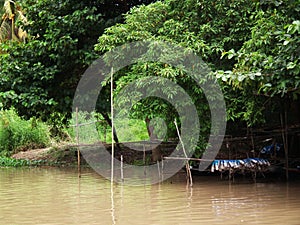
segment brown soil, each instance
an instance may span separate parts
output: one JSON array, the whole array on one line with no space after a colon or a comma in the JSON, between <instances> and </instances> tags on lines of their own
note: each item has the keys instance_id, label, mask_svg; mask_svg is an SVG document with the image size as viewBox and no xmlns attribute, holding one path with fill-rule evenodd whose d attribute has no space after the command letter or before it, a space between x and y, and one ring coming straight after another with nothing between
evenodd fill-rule
<instances>
[{"instance_id":1,"label":"brown soil","mask_svg":"<svg viewBox=\"0 0 300 225\"><path fill-rule=\"evenodd\" d=\"M54 147L50 147L41 149L36 149L24 151L18 153L13 155L12 158L19 159L23 159L33 161L42 161L44 162L40 165L46 164L44 165L71 165L76 163L77 161L77 153L76 149L68 146L59 146ZM84 160L82 160L82 163L84 163Z\"/></svg>"},{"instance_id":2,"label":"brown soil","mask_svg":"<svg viewBox=\"0 0 300 225\"><path fill-rule=\"evenodd\" d=\"M19 159L37 160L44 160L48 158L48 154L50 153L51 147L47 147L49 148L37 149L29 150L20 152L13 155L12 158Z\"/></svg>"},{"instance_id":3,"label":"brown soil","mask_svg":"<svg viewBox=\"0 0 300 225\"><path fill-rule=\"evenodd\" d=\"M77 164L77 151L76 147L71 147L67 145L60 145L62 146L44 148L42 149L37 149L22 151L13 155L12 158L19 159L32 160L30 161L43 160L47 164L56 164L60 165L71 164ZM137 151L121 144L115 150L115 158L120 159L121 155L123 156L124 162L130 164L142 162L143 158L146 157L147 162L156 161L159 157L163 156L167 156L173 151L177 144L167 144L163 143L157 148L155 152L151 151L146 151L146 155L143 155L143 151ZM109 153L111 150L111 144L103 144ZM85 159L81 156L81 163L86 165Z\"/></svg>"}]
</instances>

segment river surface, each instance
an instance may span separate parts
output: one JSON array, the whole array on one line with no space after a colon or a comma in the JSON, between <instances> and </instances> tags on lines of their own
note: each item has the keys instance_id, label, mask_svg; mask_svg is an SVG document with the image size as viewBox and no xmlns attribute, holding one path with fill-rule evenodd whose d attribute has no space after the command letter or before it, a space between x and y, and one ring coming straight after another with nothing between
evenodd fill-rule
<instances>
[{"instance_id":1,"label":"river surface","mask_svg":"<svg viewBox=\"0 0 300 225\"><path fill-rule=\"evenodd\" d=\"M243 182L237 182L232 184L217 177L194 177L194 188L187 187L184 173L180 173L160 184L140 186L129 186L118 184L111 186L110 181L106 180L91 170L84 170L81 179L78 178L76 169L50 168L25 168L20 169L10 168L0 168L0 225L23 224L105 224L119 224L123 225L144 224L161 224L165 225L184 224L220 224L224 225L231 224L300 224L300 182L273 182L255 183L251 181Z\"/></svg>"}]
</instances>

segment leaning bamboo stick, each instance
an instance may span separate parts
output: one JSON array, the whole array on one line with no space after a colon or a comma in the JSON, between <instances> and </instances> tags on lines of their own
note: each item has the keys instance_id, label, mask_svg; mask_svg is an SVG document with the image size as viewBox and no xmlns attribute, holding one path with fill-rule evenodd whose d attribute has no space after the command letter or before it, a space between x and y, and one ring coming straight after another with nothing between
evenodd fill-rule
<instances>
[{"instance_id":1,"label":"leaning bamboo stick","mask_svg":"<svg viewBox=\"0 0 300 225\"><path fill-rule=\"evenodd\" d=\"M188 158L187 154L185 150L184 144L181 138L181 137L178 127L176 120L174 120L174 123L177 131L178 137L181 143L185 157L186 158ZM191 173L189 164L189 160L187 160L186 163L187 176L189 179L191 188L193 186L193 182Z\"/></svg>"}]
</instances>

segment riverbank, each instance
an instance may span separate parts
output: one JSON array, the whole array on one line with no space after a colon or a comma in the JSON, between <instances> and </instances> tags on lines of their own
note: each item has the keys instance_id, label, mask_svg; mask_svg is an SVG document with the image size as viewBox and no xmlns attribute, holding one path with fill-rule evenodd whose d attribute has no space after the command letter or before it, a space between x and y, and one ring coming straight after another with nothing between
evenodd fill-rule
<instances>
[{"instance_id":1,"label":"riverbank","mask_svg":"<svg viewBox=\"0 0 300 225\"><path fill-rule=\"evenodd\" d=\"M12 167L31 166L45 166L68 167L76 167L78 162L77 159L77 148L71 145L64 144L59 146L23 151L17 153L11 156L11 158L0 158L0 167L6 167L10 166ZM115 153L115 158L120 159L123 155L124 162L133 165L148 165L154 163L153 158L153 151L139 151L135 150L140 143L130 143L136 146L126 146L120 143L119 147ZM274 161L271 166L263 173L257 172L258 176L261 175L264 179L268 180L268 178L280 178L285 180L286 175L285 173L284 162L274 164ZM161 155L165 156L169 155L174 149L176 147L176 143L164 143L159 147L156 148ZM300 170L292 163L290 163L291 169L289 172L292 179L300 177ZM89 167L84 158L85 157L81 157L81 167ZM111 149L111 144L105 144L106 149L109 153ZM221 151L217 158L227 155ZM198 171L193 170L194 174L192 175L199 175ZM216 173L210 173L210 175L216 175ZM226 180L226 173L224 173L224 177Z\"/></svg>"},{"instance_id":2,"label":"riverbank","mask_svg":"<svg viewBox=\"0 0 300 225\"><path fill-rule=\"evenodd\" d=\"M61 166L69 166L76 165L77 159L77 152L76 148L74 148L66 146L59 146L54 147L51 147L22 151L12 155L11 158L17 160L25 160L31 162L39 162L39 165Z\"/></svg>"},{"instance_id":3,"label":"riverbank","mask_svg":"<svg viewBox=\"0 0 300 225\"><path fill-rule=\"evenodd\" d=\"M175 149L177 145L177 142L164 142L157 146L156 143L144 142L130 142L132 143L121 144L123 143L118 144L115 148L115 156L119 161L123 156L123 161L128 164L139 165L150 164L160 159L164 156L170 155ZM11 158L18 160L40 161L47 165L70 166L77 165L77 148L72 145L67 143L64 143L59 145L51 147L30 150L22 151L12 155ZM109 152L111 152L111 144L103 143L104 148ZM81 165L88 165L83 157L81 157ZM146 149L144 153L143 148L148 149L155 149L148 151ZM152 148L151 146L155 146L157 147Z\"/></svg>"},{"instance_id":4,"label":"riverbank","mask_svg":"<svg viewBox=\"0 0 300 225\"><path fill-rule=\"evenodd\" d=\"M21 151L9 157L4 156L0 156L0 167L14 167L37 166L75 166L77 162L77 149L64 146L58 147L51 147ZM86 164L84 160L82 160L82 164Z\"/></svg>"}]
</instances>

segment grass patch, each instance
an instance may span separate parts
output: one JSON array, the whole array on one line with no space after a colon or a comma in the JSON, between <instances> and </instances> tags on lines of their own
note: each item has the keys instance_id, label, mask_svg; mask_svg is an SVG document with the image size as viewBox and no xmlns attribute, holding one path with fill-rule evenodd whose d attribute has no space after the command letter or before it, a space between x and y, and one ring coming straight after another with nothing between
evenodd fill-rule
<instances>
[{"instance_id":1,"label":"grass patch","mask_svg":"<svg viewBox=\"0 0 300 225\"><path fill-rule=\"evenodd\" d=\"M50 134L49 129L47 125L33 118L29 120L25 120L18 116L16 112L12 109L8 110L4 110L0 111L0 155L5 156L9 156L20 151L29 149L42 148L47 146L50 142Z\"/></svg>"}]
</instances>

